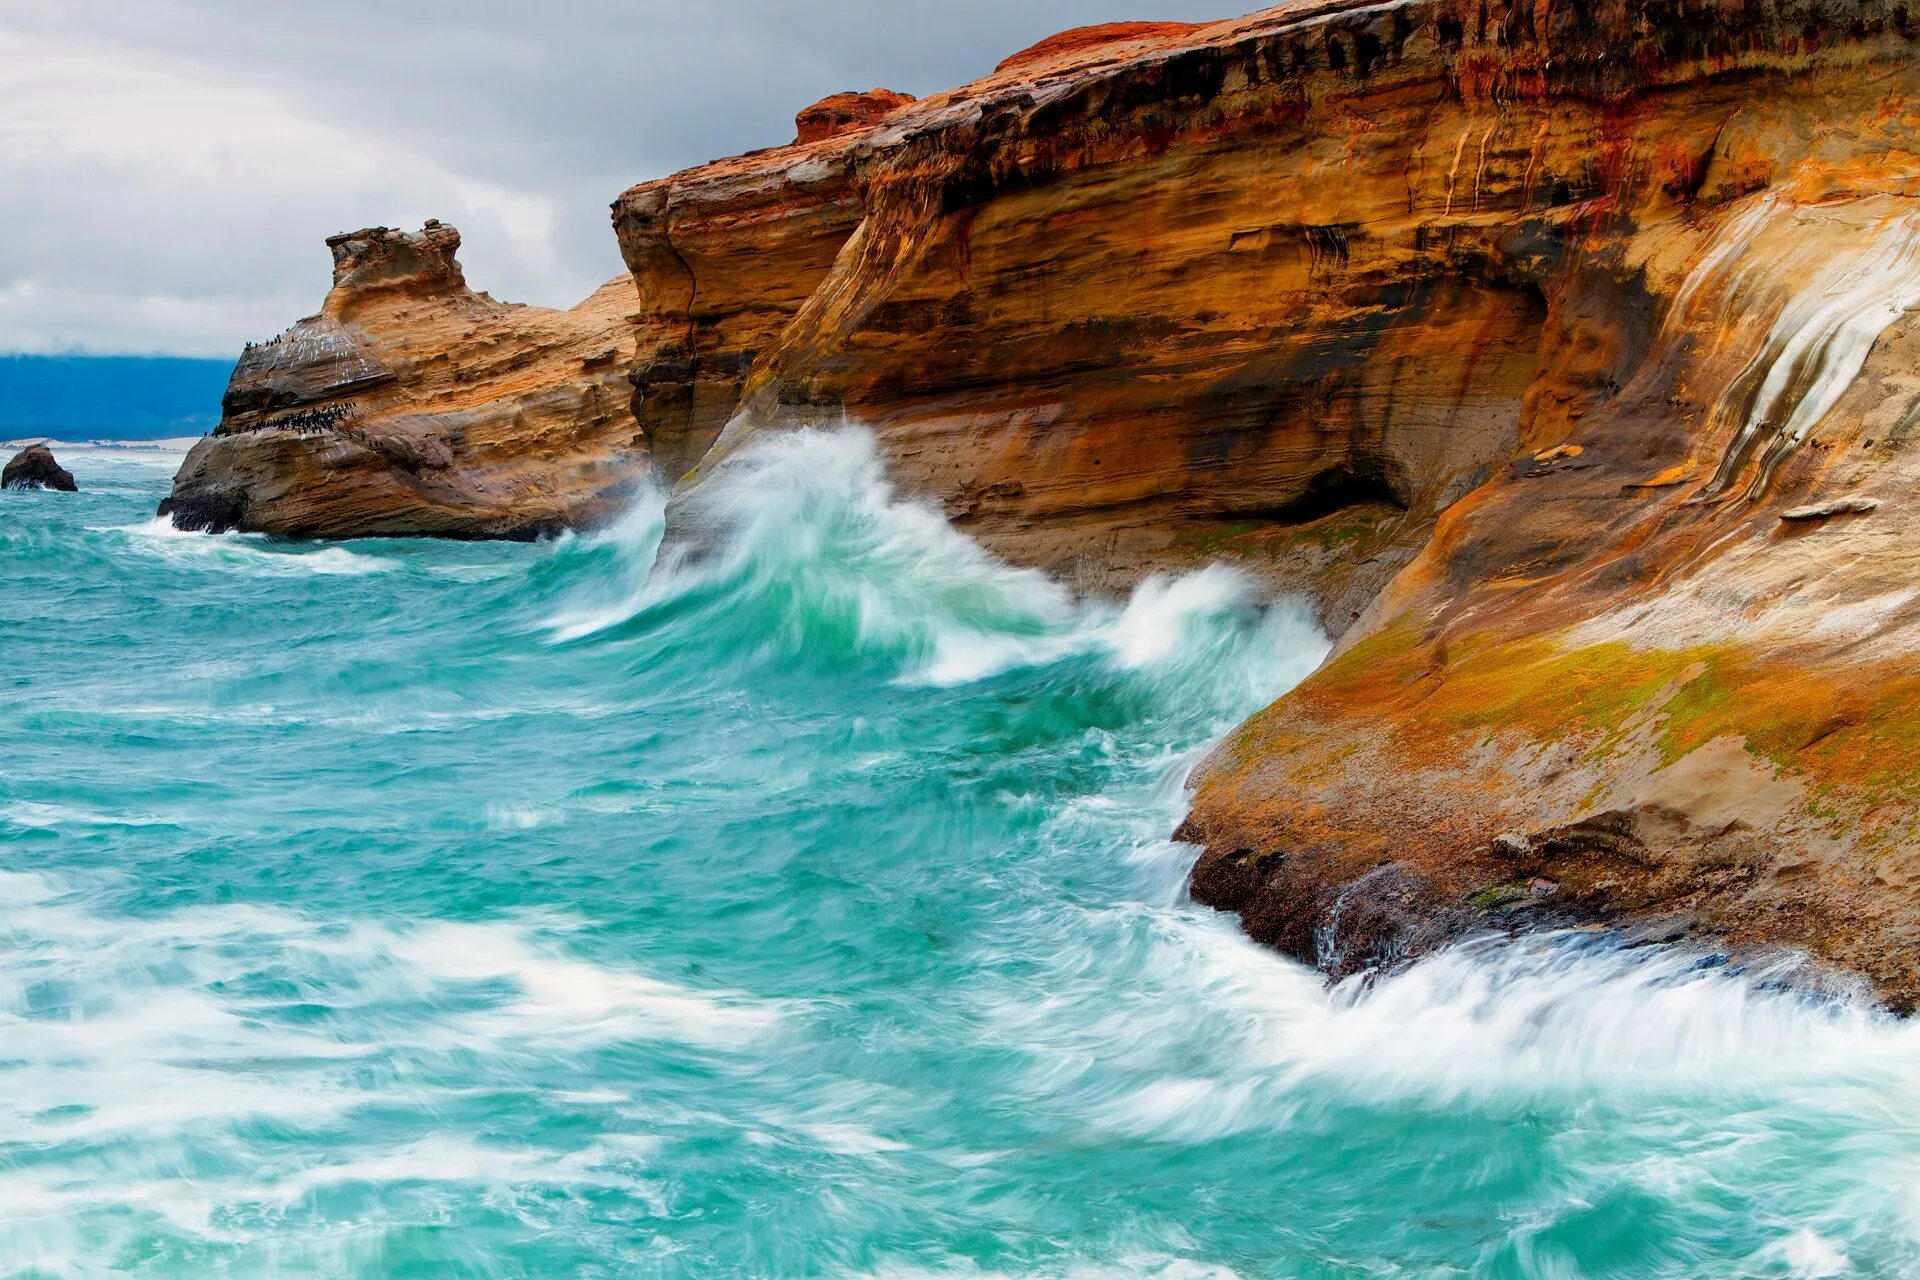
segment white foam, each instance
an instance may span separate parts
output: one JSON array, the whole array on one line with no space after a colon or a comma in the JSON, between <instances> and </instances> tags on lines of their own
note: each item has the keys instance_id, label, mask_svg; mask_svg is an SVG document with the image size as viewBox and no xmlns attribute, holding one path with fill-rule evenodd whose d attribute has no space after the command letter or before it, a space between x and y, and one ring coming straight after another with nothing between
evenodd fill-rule
<instances>
[{"instance_id":1,"label":"white foam","mask_svg":"<svg viewBox=\"0 0 1920 1280\"><path fill-rule=\"evenodd\" d=\"M1623 1107L1636 1098L1725 1102L1749 1095L1850 1110L1872 1095L1920 1102L1920 1028L1888 1020L1863 1005L1822 1001L1771 985L1768 974L1715 969L1682 950L1616 948L1575 936L1456 947L1385 977L1327 988L1316 974L1244 939L1229 920L1191 908L1119 907L1090 912L1037 957L1047 970L1027 991L998 991L985 1002L991 1019L1034 1053L1029 1087L1079 1110L1098 1128L1140 1138L1191 1143L1289 1125L1298 1108L1344 1098L1365 1106L1472 1107L1506 1113L1602 1098Z\"/></svg>"},{"instance_id":2,"label":"white foam","mask_svg":"<svg viewBox=\"0 0 1920 1280\"><path fill-rule=\"evenodd\" d=\"M142 1139L261 1115L306 1123L383 1096L354 1073L354 1064L411 1045L421 1052L501 1052L539 1045L558 1050L616 1040L665 1040L736 1051L759 1043L779 1025L778 1007L733 993L694 991L623 967L593 963L564 953L550 921L328 923L289 912L235 904L137 918L99 914L59 882L32 873L0 873L0 1033L9 1047L0 1064L0 1127L19 1141ZM276 1017L279 1004L243 995L253 969L282 964L300 988L285 1003L303 1002L309 983L352 1017L359 1031ZM385 1005L409 1010L402 1019L378 1013Z\"/></svg>"},{"instance_id":3,"label":"white foam","mask_svg":"<svg viewBox=\"0 0 1920 1280\"><path fill-rule=\"evenodd\" d=\"M489 829L500 831L527 831L565 824L569 818L565 810L550 806L496 802L488 802L484 809L484 818Z\"/></svg>"},{"instance_id":4,"label":"white foam","mask_svg":"<svg viewBox=\"0 0 1920 1280\"><path fill-rule=\"evenodd\" d=\"M697 992L631 971L571 959L531 940L524 929L504 925L439 922L389 934L390 952L435 983L470 984L503 981L517 989L516 997L454 1020L453 1027L488 1042L527 1038L575 1042L669 1039L715 1048L743 1048L760 1044L779 1025L778 1007L729 992Z\"/></svg>"},{"instance_id":5,"label":"white foam","mask_svg":"<svg viewBox=\"0 0 1920 1280\"><path fill-rule=\"evenodd\" d=\"M1150 577L1137 589L1119 616L1103 630L1102 639L1119 666L1134 670L1165 662L1183 651L1191 618L1247 611L1254 605L1252 583L1246 576L1223 565L1216 565L1173 579L1160 574Z\"/></svg>"},{"instance_id":6,"label":"white foam","mask_svg":"<svg viewBox=\"0 0 1920 1280\"><path fill-rule=\"evenodd\" d=\"M674 602L704 599L747 612L771 651L807 650L810 638L848 636L861 652L898 655L902 684L952 687L1077 656L1100 656L1116 671L1174 670L1212 681L1231 650L1257 655L1229 665L1256 686L1297 678L1323 657L1326 644L1304 609L1291 604L1261 608L1252 579L1225 566L1145 580L1124 605L1078 600L1040 572L1010 566L992 557L929 505L895 497L870 431L849 429L776 433L745 446L680 501L683 522L709 539L699 554L680 546L661 557L667 507L663 495L649 492L616 528L586 543L613 551L623 569L617 585L587 584L578 600L548 621L556 642L582 639ZM1269 633L1248 645L1250 631Z\"/></svg>"},{"instance_id":7,"label":"white foam","mask_svg":"<svg viewBox=\"0 0 1920 1280\"><path fill-rule=\"evenodd\" d=\"M583 542L594 548L603 549L615 557L619 572L611 591L583 591L584 597L547 620L553 641L562 642L584 639L630 619L656 601L657 593L650 589L652 571L665 530L667 495L659 486L647 486L618 521L585 537L570 533L557 540L556 548L560 553Z\"/></svg>"},{"instance_id":8,"label":"white foam","mask_svg":"<svg viewBox=\"0 0 1920 1280\"><path fill-rule=\"evenodd\" d=\"M0 805L0 820L31 828L56 829L67 827L138 827L164 824L168 819L146 814L115 814L88 808L24 801L14 801Z\"/></svg>"},{"instance_id":9,"label":"white foam","mask_svg":"<svg viewBox=\"0 0 1920 1280\"><path fill-rule=\"evenodd\" d=\"M387 571L397 567L397 561L336 546L314 548L308 545L276 547L257 535L230 533L216 534L179 530L167 517L155 517L139 524L116 527L113 531L124 535L132 546L160 555L183 567L279 576L330 575L356 576Z\"/></svg>"},{"instance_id":10,"label":"white foam","mask_svg":"<svg viewBox=\"0 0 1920 1280\"><path fill-rule=\"evenodd\" d=\"M888 1263L870 1271L859 1273L854 1280L1240 1280L1242 1274L1224 1265L1140 1250L1112 1262L1066 1261L1027 1267L1017 1271L987 1270L969 1260L956 1258L939 1265L911 1262Z\"/></svg>"},{"instance_id":11,"label":"white foam","mask_svg":"<svg viewBox=\"0 0 1920 1280\"><path fill-rule=\"evenodd\" d=\"M657 1144L649 1134L609 1134L571 1150L453 1132L415 1137L361 1133L360 1114L433 1116L447 1107L464 1061L508 1062L505 1087L527 1089L528 1070L610 1042L666 1040L738 1052L778 1023L777 1009L734 994L701 992L566 954L562 921L330 923L291 912L243 905L211 906L135 918L100 912L88 904L107 886L76 887L36 873L0 872L0 1128L11 1149L37 1155L0 1164L0 1271L81 1272L165 1222L169 1233L197 1242L266 1246L294 1260L302 1273L371 1274L380 1260L339 1253L342 1222L293 1212L310 1198L353 1183L379 1188L384 1202L443 1183L474 1187L603 1185L664 1212L664 1202L637 1174ZM281 1131L328 1130L328 1142L285 1145L264 1159L249 1136L263 1126ZM378 1213L354 1228L377 1243L386 1215ZM327 1019L300 1016L307 1002L325 1002ZM565 1091L557 1098L580 1103L594 1095Z\"/></svg>"},{"instance_id":12,"label":"white foam","mask_svg":"<svg viewBox=\"0 0 1920 1280\"><path fill-rule=\"evenodd\" d=\"M1836 1243L1809 1229L1803 1228L1768 1248L1757 1261L1763 1264L1772 1263L1785 1268L1787 1274L1798 1280L1826 1280L1846 1273L1852 1268L1849 1259Z\"/></svg>"}]
</instances>

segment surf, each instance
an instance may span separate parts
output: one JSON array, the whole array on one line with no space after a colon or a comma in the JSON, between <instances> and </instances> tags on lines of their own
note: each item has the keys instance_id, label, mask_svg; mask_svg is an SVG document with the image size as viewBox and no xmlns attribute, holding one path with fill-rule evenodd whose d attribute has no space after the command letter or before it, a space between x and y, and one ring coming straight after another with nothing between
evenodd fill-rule
<instances>
[{"instance_id":1,"label":"surf","mask_svg":"<svg viewBox=\"0 0 1920 1280\"><path fill-rule=\"evenodd\" d=\"M327 547L142 531L165 472L82 455L78 503L23 505L0 555L0 634L29 695L0 704L0 770L0 1213L0 1270L279 1274L1202 1275L1802 1276L1906 1274L1914 1268L1914 1032L1851 992L1815 990L1782 968L1574 933L1471 944L1339 986L1258 946L1183 893L1194 850L1173 841L1192 764L1222 733L1308 675L1328 649L1308 610L1225 568L1146 578L1126 599L1088 599L993 557L890 484L869 436L856 429L773 438L694 496L704 543L677 544L668 494L650 492L610 528L533 545L374 541Z\"/></svg>"}]
</instances>

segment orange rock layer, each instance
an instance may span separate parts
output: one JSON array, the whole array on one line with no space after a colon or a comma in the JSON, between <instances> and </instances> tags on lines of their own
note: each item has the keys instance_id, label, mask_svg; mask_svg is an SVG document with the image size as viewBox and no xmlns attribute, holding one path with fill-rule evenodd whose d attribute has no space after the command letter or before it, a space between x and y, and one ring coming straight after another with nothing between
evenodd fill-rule
<instances>
[{"instance_id":1,"label":"orange rock layer","mask_svg":"<svg viewBox=\"0 0 1920 1280\"><path fill-rule=\"evenodd\" d=\"M1867 975L1896 1002L1918 997L1920 703L1910 671L1920 623L1907 511L1920 406L1920 70L1906 8L1870 0L1634 3L1320 0L1208 26L1117 24L1047 40L972 85L915 102L842 103L794 143L636 186L614 202L614 224L632 278L566 314L500 307L465 291L440 231L352 240L326 312L242 360L221 431L190 458L173 499L178 518L302 533L509 533L596 518L643 449L659 472L697 486L760 432L856 420L871 427L895 477L1000 553L1112 590L1158 568L1231 558L1312 597L1343 646L1325 670L1232 736L1203 767L1187 836L1204 845L1195 893L1242 914L1252 933L1338 973L1359 971L1477 929L1624 921L1737 946L1788 944Z\"/></svg>"},{"instance_id":2,"label":"orange rock layer","mask_svg":"<svg viewBox=\"0 0 1920 1280\"><path fill-rule=\"evenodd\" d=\"M881 88L862 93L848 92L831 95L800 111L796 117L796 143L801 144L819 142L874 124L890 112L913 101L912 96Z\"/></svg>"}]
</instances>

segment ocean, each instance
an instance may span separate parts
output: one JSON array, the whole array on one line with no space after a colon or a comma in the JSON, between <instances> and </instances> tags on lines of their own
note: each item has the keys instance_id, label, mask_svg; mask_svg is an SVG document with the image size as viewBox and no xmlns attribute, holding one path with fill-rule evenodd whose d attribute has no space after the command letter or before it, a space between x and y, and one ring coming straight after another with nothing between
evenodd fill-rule
<instances>
[{"instance_id":1,"label":"ocean","mask_svg":"<svg viewBox=\"0 0 1920 1280\"><path fill-rule=\"evenodd\" d=\"M63 449L82 494L0 493L0 1210L0 1275L1243 1278L1920 1276L1920 1041L1909 1024L1698 956L1577 935L1473 943L1391 974L1332 987L1184 897L1183 778L1210 741L1307 675L1328 649L1309 612L1225 568L1145 582L1127 601L1080 601L1042 575L1005 566L889 487L866 436L850 431L779 438L704 491L701 544L662 546L664 499L652 495L613 529L531 545L388 540L319 545L176 532L152 518L177 454Z\"/></svg>"}]
</instances>

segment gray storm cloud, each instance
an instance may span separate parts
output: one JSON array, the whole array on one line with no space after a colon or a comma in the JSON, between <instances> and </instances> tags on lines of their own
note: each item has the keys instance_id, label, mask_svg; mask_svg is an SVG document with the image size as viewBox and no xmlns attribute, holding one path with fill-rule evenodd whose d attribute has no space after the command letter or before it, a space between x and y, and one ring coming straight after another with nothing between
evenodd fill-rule
<instances>
[{"instance_id":1,"label":"gray storm cloud","mask_svg":"<svg viewBox=\"0 0 1920 1280\"><path fill-rule=\"evenodd\" d=\"M0 351L71 351L224 355L314 309L328 281L323 236L366 224L414 224L435 215L463 228L469 280L505 299L566 306L621 268L606 220L606 203L628 184L709 159L789 140L794 110L833 91L882 85L920 94L978 77L1005 55L1057 30L1088 22L1148 18L1203 20L1234 12L1231 0L1034 0L670 3L666 0L581 0L534 4L489 0L336 0L324 5L264 5L252 1L0 0L0 236Z\"/></svg>"}]
</instances>

